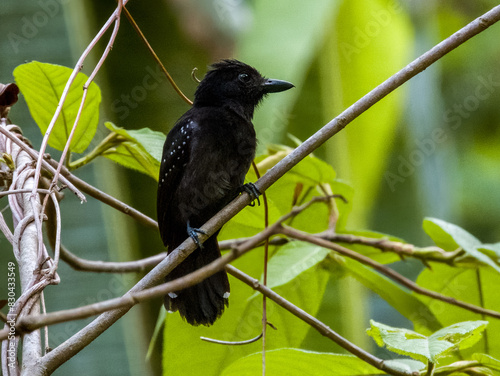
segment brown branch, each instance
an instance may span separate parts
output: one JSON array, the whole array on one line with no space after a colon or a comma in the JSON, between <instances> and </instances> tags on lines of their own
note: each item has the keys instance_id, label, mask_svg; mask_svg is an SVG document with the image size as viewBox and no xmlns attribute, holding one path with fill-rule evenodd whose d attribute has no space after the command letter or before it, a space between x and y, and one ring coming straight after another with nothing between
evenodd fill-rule
<instances>
[{"instance_id":1,"label":"brown branch","mask_svg":"<svg viewBox=\"0 0 500 376\"><path fill-rule=\"evenodd\" d=\"M192 105L192 101L182 92L164 66L152 47L143 33L128 10L124 7L123 11L136 32L144 43L156 62L160 67L163 72L174 89L178 94L187 104Z\"/></svg>"},{"instance_id":2,"label":"brown branch","mask_svg":"<svg viewBox=\"0 0 500 376\"><path fill-rule=\"evenodd\" d=\"M402 258L407 257L417 258L426 264L430 261L445 263L450 265L454 265L454 260L460 255L464 253L461 249L451 252L444 251L442 248L436 246L422 247L418 247L412 244L395 241L385 238L372 238L350 234L338 234L330 231L326 231L315 236L317 237L336 242L351 244L358 244L376 248L384 252L394 252Z\"/></svg>"},{"instance_id":3,"label":"brown branch","mask_svg":"<svg viewBox=\"0 0 500 376\"><path fill-rule=\"evenodd\" d=\"M438 293L424 288L418 285L414 282L391 269L377 262L366 256L360 254L337 244L327 241L288 227L282 227L280 232L283 234L293 238L311 243L337 252L371 267L413 291L419 294L427 296L468 310L476 313L483 314L500 319L500 313L495 311L476 306Z\"/></svg>"},{"instance_id":4,"label":"brown branch","mask_svg":"<svg viewBox=\"0 0 500 376\"><path fill-rule=\"evenodd\" d=\"M150 269L154 267L167 257L167 252L162 252L154 256L138 260L125 262L117 262L97 261L84 259L77 256L68 250L61 244L61 259L65 261L69 265L76 270L82 271L101 272L116 273L141 272Z\"/></svg>"}]
</instances>

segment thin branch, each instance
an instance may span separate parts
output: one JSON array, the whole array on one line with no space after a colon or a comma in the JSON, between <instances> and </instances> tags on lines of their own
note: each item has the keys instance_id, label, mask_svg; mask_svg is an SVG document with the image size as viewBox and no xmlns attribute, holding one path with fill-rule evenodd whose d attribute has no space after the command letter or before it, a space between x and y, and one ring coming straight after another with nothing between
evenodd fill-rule
<instances>
[{"instance_id":1,"label":"thin branch","mask_svg":"<svg viewBox=\"0 0 500 376\"><path fill-rule=\"evenodd\" d=\"M266 353L267 319L267 302L266 297L267 296L263 295L262 306L263 304L262 323L262 375L265 376L266 374ZM263 277L263 285L267 287L268 260L269 241L269 237L266 237L264 245L264 254ZM265 192L261 195L263 196L264 210L264 229L267 229L269 226L269 211L267 197ZM261 177L259 170L255 162L252 162L252 165L258 179Z\"/></svg>"},{"instance_id":2,"label":"thin branch","mask_svg":"<svg viewBox=\"0 0 500 376\"><path fill-rule=\"evenodd\" d=\"M192 105L193 102L186 96L184 94L175 82L164 66L152 47L132 16L126 8L124 8L124 12L127 18L151 54L156 62L159 66L163 72L174 89L178 94L187 104Z\"/></svg>"},{"instance_id":3,"label":"thin branch","mask_svg":"<svg viewBox=\"0 0 500 376\"><path fill-rule=\"evenodd\" d=\"M59 174L69 151L70 145L79 122L86 100L88 92L88 89L104 62L111 50L119 30L121 12L123 8L123 0L118 0L118 5L114 13L114 27L107 45L100 59L89 77L83 87L83 92L78 111L73 125L62 153L59 164L53 177L53 180L51 186L57 184Z\"/></svg>"},{"instance_id":4,"label":"thin branch","mask_svg":"<svg viewBox=\"0 0 500 376\"><path fill-rule=\"evenodd\" d=\"M418 247L412 244L395 241L385 238L372 238L350 234L339 234L328 231L326 232L318 234L316 236L330 241L351 244L358 244L376 248L384 252L394 252L402 258L407 257L412 257L420 260L427 265L429 261L432 261L444 263L452 265L457 256L463 254L462 248L452 252L445 251L441 248L436 246L422 247Z\"/></svg>"},{"instance_id":5,"label":"thin branch","mask_svg":"<svg viewBox=\"0 0 500 376\"><path fill-rule=\"evenodd\" d=\"M152 268L161 262L167 255L166 251L150 257L134 261L122 262L112 262L88 260L78 257L61 245L61 259L68 263L72 267L76 270L96 272L121 273L134 272L142 272Z\"/></svg>"},{"instance_id":6,"label":"thin branch","mask_svg":"<svg viewBox=\"0 0 500 376\"><path fill-rule=\"evenodd\" d=\"M438 293L424 288L418 285L409 279L389 268L375 261L368 257L334 243L327 241L288 227L282 227L280 232L283 234L293 238L311 243L337 252L371 267L406 287L419 294L427 296L468 310L475 313L483 314L500 319L500 313L495 311L476 306Z\"/></svg>"}]
</instances>

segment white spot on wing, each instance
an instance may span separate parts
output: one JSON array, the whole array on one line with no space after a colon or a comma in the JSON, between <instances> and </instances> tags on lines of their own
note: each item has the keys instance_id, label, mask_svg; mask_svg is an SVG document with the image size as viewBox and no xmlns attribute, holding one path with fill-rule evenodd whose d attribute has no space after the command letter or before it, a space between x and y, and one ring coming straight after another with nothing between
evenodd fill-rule
<instances>
[{"instance_id":1,"label":"white spot on wing","mask_svg":"<svg viewBox=\"0 0 500 376\"><path fill-rule=\"evenodd\" d=\"M178 297L178 295L173 292L169 292L168 295L171 299L174 299Z\"/></svg>"},{"instance_id":2,"label":"white spot on wing","mask_svg":"<svg viewBox=\"0 0 500 376\"><path fill-rule=\"evenodd\" d=\"M225 292L223 296L224 299L228 299L230 295L230 292Z\"/></svg>"}]
</instances>

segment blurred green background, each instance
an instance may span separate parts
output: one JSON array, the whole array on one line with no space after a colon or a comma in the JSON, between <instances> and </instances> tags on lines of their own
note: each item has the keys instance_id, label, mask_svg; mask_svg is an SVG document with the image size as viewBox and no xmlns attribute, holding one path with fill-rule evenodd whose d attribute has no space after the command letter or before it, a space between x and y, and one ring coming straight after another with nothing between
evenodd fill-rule
<instances>
[{"instance_id":1,"label":"blurred green background","mask_svg":"<svg viewBox=\"0 0 500 376\"><path fill-rule=\"evenodd\" d=\"M288 134L303 140L377 85L425 51L495 5L495 0L452 1L320 0L312 2L293 0L198 0L130 1L128 8L173 77L189 98L197 88L190 71L197 66L200 79L211 62L233 56L257 67L265 76L292 81L297 87L286 95L269 97L257 111L255 122L262 152L269 142L294 146ZM381 101L314 153L332 164L339 177L352 185L355 193L349 227L370 229L394 235L421 246L430 243L420 227L424 216L438 217L463 227L486 243L500 241L500 147L500 43L500 25L495 25L444 58ZM0 5L0 83L13 82L12 69L26 61L37 60L71 67L114 9L115 1L45 0L26 2L3 0ZM149 128L166 133L187 107L166 81L127 20L123 17L118 37L106 62L95 80L102 89L101 121L94 147L106 134L105 119L127 129ZM63 203L63 244L82 257L101 260L133 260L163 251L158 235L90 198L84 206L68 194ZM159 375L160 357L158 350L149 363L144 358L160 305L159 299L136 308L87 348L56 371L55 375ZM140 276L115 276L75 272L63 264L60 269L61 285L45 289L48 311L82 305L117 296L131 286ZM77 172L82 178L155 218L156 183L148 177L119 167L107 160L99 160ZM368 346L363 332L370 318L383 319L395 326L406 321L388 306L348 279L338 290L345 304L343 317L326 322L346 336ZM9 115L36 147L40 146L41 136L22 98ZM50 327L51 347L60 343L91 320L86 320ZM83 71L88 75L105 47L109 32L86 61ZM1 265L13 260L8 242L0 235ZM421 265L411 262L395 266L411 277ZM306 343L315 350L328 351L326 343ZM8 205L5 198L0 201L0 211ZM6 283L2 280L1 295Z\"/></svg>"}]
</instances>

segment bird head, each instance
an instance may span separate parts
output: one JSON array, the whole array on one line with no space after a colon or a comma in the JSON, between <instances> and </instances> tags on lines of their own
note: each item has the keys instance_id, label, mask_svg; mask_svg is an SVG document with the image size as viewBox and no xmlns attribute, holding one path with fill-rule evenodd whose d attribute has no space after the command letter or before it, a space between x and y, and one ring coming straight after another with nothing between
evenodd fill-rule
<instances>
[{"instance_id":1,"label":"bird head","mask_svg":"<svg viewBox=\"0 0 500 376\"><path fill-rule=\"evenodd\" d=\"M295 86L286 81L265 78L254 68L242 62L233 59L231 60L223 60L212 65L211 68L200 83L195 93L195 98L194 105L203 106L219 106L228 103L236 104L242 106L247 114L252 117L254 109L264 97L266 94L271 93L285 91Z\"/></svg>"}]
</instances>

